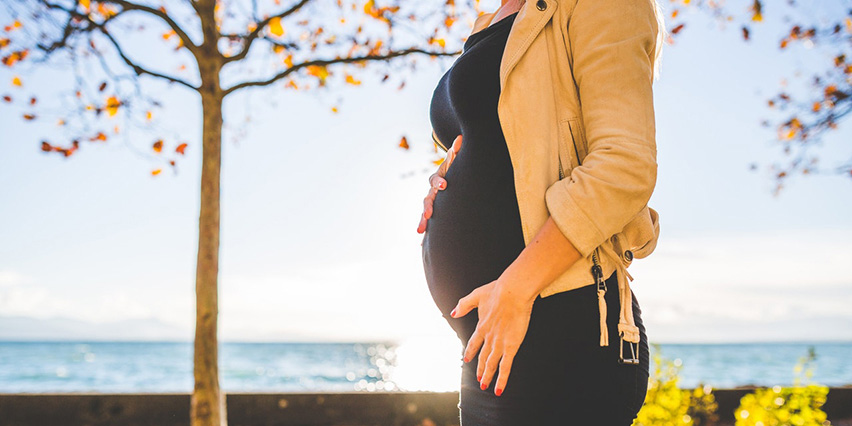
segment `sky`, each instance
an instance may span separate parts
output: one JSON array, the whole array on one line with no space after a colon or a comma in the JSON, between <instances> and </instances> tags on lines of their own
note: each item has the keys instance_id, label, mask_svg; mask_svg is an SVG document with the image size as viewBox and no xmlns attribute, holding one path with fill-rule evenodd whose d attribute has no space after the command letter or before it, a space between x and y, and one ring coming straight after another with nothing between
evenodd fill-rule
<instances>
[{"instance_id":1,"label":"sky","mask_svg":"<svg viewBox=\"0 0 852 426\"><path fill-rule=\"evenodd\" d=\"M328 341L456 339L432 302L424 279L418 223L434 159L428 110L433 89L452 61L421 59L415 71L404 71L405 89L379 83L382 72L364 73L361 86L335 86L331 91L292 91L278 87L239 94L227 101L221 189L220 339L227 341ZM657 185L649 204L660 213L661 233L655 253L631 264L632 283L651 342L732 342L852 339L852 279L846 267L852 255L852 178L832 176L795 176L776 197L767 164L784 159L772 129L761 127L760 121L773 116L765 101L780 90L782 80L801 81L794 73L814 69L829 58L823 50L798 47L782 53L776 48L784 27L773 3L765 12L767 21L753 27L750 43L743 43L738 27L721 28L700 12L686 11L688 24L673 44L664 46L660 80L654 83L659 168ZM23 122L20 107L0 103L0 334L0 339L192 339L194 323L194 286L200 168L200 103L188 91L148 80L145 91L166 105L156 116L159 129L132 129L102 145L87 144L69 159L39 151L42 138L61 140L62 130L49 121ZM0 91L23 99L69 83L69 72L53 67L39 70L0 70ZM177 168L153 177L149 171L160 166L144 148L160 134L190 143ZM825 162L850 159L850 123L842 122L839 129L826 135L821 154ZM408 151L396 146L403 134L412 146ZM141 49L139 59L157 59L154 53ZM15 75L22 77L23 88L10 85ZM483 3L487 11L497 7L495 1Z\"/></svg>"}]
</instances>

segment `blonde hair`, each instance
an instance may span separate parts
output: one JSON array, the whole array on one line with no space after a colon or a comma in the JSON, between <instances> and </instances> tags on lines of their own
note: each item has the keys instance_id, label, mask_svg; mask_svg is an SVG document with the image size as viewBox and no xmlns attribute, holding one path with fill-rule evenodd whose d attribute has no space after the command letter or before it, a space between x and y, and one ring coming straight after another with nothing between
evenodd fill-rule
<instances>
[{"instance_id":1,"label":"blonde hair","mask_svg":"<svg viewBox=\"0 0 852 426\"><path fill-rule=\"evenodd\" d=\"M653 80L659 80L661 64L661 56L665 38L667 38L668 34L665 23L664 16L659 0L650 0L654 6L655 14L658 26L658 29L656 38L653 65Z\"/></svg>"}]
</instances>

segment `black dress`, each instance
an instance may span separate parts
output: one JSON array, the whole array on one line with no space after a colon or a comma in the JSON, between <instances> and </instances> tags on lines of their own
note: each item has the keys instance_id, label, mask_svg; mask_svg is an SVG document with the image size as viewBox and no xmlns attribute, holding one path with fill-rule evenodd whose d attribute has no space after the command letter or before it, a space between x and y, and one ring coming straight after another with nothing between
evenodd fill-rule
<instances>
[{"instance_id":1,"label":"black dress","mask_svg":"<svg viewBox=\"0 0 852 426\"><path fill-rule=\"evenodd\" d=\"M499 70L505 45L517 12L471 35L465 43L463 52L440 80L433 94L430 109L432 127L440 140L449 145L459 134L463 135L462 147L446 173L447 187L437 192L422 244L425 276L434 301L461 341L463 349L476 327L478 319L476 310L461 318L451 318L449 314L459 300L478 287L497 279L525 247L514 183L513 168L498 116L497 106L500 93ZM648 348L637 302L633 300L635 322L640 329L640 366L625 366L617 363L618 338L611 333L610 347L599 347L599 320L595 286L591 285L535 300L527 334L515 358L506 389L499 398L494 394L495 374L488 389L481 391L476 376L477 357L463 365L460 399L461 426L542 425L630 425L644 398L648 379ZM608 291L606 297L610 328L616 330L619 308L618 291ZM618 289L615 274L606 279L608 288Z\"/></svg>"}]
</instances>

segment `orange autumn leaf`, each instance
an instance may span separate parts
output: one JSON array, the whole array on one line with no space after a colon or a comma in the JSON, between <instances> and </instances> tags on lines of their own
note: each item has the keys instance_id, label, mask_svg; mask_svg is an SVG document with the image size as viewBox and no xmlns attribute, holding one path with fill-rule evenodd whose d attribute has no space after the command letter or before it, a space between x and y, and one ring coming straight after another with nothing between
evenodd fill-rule
<instances>
[{"instance_id":1,"label":"orange autumn leaf","mask_svg":"<svg viewBox=\"0 0 852 426\"><path fill-rule=\"evenodd\" d=\"M157 140L153 145L153 150L157 153L161 153L162 151L163 145L163 141L161 140Z\"/></svg>"},{"instance_id":2,"label":"orange autumn leaf","mask_svg":"<svg viewBox=\"0 0 852 426\"><path fill-rule=\"evenodd\" d=\"M349 84L356 85L360 85L361 83L361 81L357 80L351 75L346 75L345 81Z\"/></svg>"},{"instance_id":3,"label":"orange autumn leaf","mask_svg":"<svg viewBox=\"0 0 852 426\"><path fill-rule=\"evenodd\" d=\"M119 106L123 104L114 96L112 96L107 99L106 106L106 110L111 118L117 114Z\"/></svg>"},{"instance_id":4,"label":"orange autumn leaf","mask_svg":"<svg viewBox=\"0 0 852 426\"><path fill-rule=\"evenodd\" d=\"M319 78L321 86L325 84L326 79L329 75L329 73L326 66L322 65L311 65L307 67L307 73Z\"/></svg>"},{"instance_id":5,"label":"orange autumn leaf","mask_svg":"<svg viewBox=\"0 0 852 426\"><path fill-rule=\"evenodd\" d=\"M437 165L441 165L444 160L444 158L442 157L435 160L433 160L433 164Z\"/></svg>"},{"instance_id":6,"label":"orange autumn leaf","mask_svg":"<svg viewBox=\"0 0 852 426\"><path fill-rule=\"evenodd\" d=\"M400 147L404 149L409 149L410 147L408 143L407 139L404 135L401 139L399 146Z\"/></svg>"},{"instance_id":7,"label":"orange autumn leaf","mask_svg":"<svg viewBox=\"0 0 852 426\"><path fill-rule=\"evenodd\" d=\"M12 80L12 84L17 87L21 87L22 86L22 82L20 78L18 76L14 76Z\"/></svg>"},{"instance_id":8,"label":"orange autumn leaf","mask_svg":"<svg viewBox=\"0 0 852 426\"><path fill-rule=\"evenodd\" d=\"M12 24L5 26L4 29L7 32L9 32L19 28L22 27L22 23L18 20L15 20Z\"/></svg>"},{"instance_id":9,"label":"orange autumn leaf","mask_svg":"<svg viewBox=\"0 0 852 426\"><path fill-rule=\"evenodd\" d=\"M29 49L24 49L24 50L12 52L11 54L3 58L2 61L4 64L10 67L17 62L24 60L28 55Z\"/></svg>"},{"instance_id":10,"label":"orange autumn leaf","mask_svg":"<svg viewBox=\"0 0 852 426\"><path fill-rule=\"evenodd\" d=\"M94 140L105 141L107 140L107 136L103 132L99 132L96 136L91 139Z\"/></svg>"},{"instance_id":11,"label":"orange autumn leaf","mask_svg":"<svg viewBox=\"0 0 852 426\"><path fill-rule=\"evenodd\" d=\"M338 108L335 106L336 107L332 107L331 109L333 113L337 113L338 112Z\"/></svg>"},{"instance_id":12,"label":"orange autumn leaf","mask_svg":"<svg viewBox=\"0 0 852 426\"><path fill-rule=\"evenodd\" d=\"M153 116L151 111L147 111L146 114L146 120L151 121Z\"/></svg>"},{"instance_id":13,"label":"orange autumn leaf","mask_svg":"<svg viewBox=\"0 0 852 426\"><path fill-rule=\"evenodd\" d=\"M87 14L90 10L90 5L91 7L90 0L79 0L79 3L82 7L83 9Z\"/></svg>"},{"instance_id":14,"label":"orange autumn leaf","mask_svg":"<svg viewBox=\"0 0 852 426\"><path fill-rule=\"evenodd\" d=\"M9 45L11 40L8 38L0 38L0 48L4 48L8 46Z\"/></svg>"},{"instance_id":15,"label":"orange autumn leaf","mask_svg":"<svg viewBox=\"0 0 852 426\"><path fill-rule=\"evenodd\" d=\"M279 37L284 35L285 31L281 23L281 18L277 17L273 17L269 22L269 26L270 32L274 35Z\"/></svg>"},{"instance_id":16,"label":"orange autumn leaf","mask_svg":"<svg viewBox=\"0 0 852 426\"><path fill-rule=\"evenodd\" d=\"M186 143L182 143L176 147L175 151L180 154L185 154L185 149L186 149L188 144Z\"/></svg>"},{"instance_id":17,"label":"orange autumn leaf","mask_svg":"<svg viewBox=\"0 0 852 426\"><path fill-rule=\"evenodd\" d=\"M26 120L30 121L35 119L37 117L33 114L24 114L23 117Z\"/></svg>"},{"instance_id":18,"label":"orange autumn leaf","mask_svg":"<svg viewBox=\"0 0 852 426\"><path fill-rule=\"evenodd\" d=\"M151 174L154 176L155 176L159 175L162 171L162 169L154 169L156 170L152 170Z\"/></svg>"}]
</instances>

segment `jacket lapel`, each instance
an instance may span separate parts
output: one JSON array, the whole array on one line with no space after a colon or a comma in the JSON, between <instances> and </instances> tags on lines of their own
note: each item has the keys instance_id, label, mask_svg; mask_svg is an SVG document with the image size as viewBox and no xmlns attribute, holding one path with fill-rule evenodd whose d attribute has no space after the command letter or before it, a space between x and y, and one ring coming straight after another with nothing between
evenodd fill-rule
<instances>
[{"instance_id":1,"label":"jacket lapel","mask_svg":"<svg viewBox=\"0 0 852 426\"><path fill-rule=\"evenodd\" d=\"M514 22L505 47L500 72L500 78L501 90L504 86L509 74L529 47L534 39L543 28L552 16L558 5L558 0L526 0L519 11ZM545 6L544 10L538 10L541 5Z\"/></svg>"}]
</instances>

